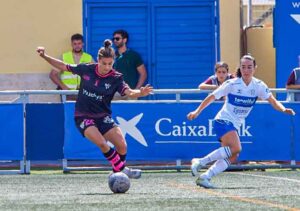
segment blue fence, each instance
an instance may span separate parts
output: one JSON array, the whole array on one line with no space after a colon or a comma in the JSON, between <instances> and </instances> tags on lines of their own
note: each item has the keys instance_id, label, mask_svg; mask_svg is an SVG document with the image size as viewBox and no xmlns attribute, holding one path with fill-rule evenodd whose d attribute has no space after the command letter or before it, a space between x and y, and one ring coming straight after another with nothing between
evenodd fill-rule
<instances>
[{"instance_id":1,"label":"blue fence","mask_svg":"<svg viewBox=\"0 0 300 211\"><path fill-rule=\"evenodd\" d=\"M208 153L220 145L213 132L212 127L212 120L216 113L222 105L221 103L212 104L197 120L191 122L186 119L186 114L197 107L198 103L132 103L120 104L113 104L113 109L115 112L113 117L122 130L128 145L128 159L137 160L173 160L177 159L188 160L195 156L199 157ZM261 103L255 107L251 115L241 127L239 131L243 148L243 152L241 153L240 160L290 160L294 159L291 149L291 138L296 142L295 154L298 160L300 159L300 151L299 144L300 140L299 129L300 118L291 117L273 110L269 104ZM65 104L65 129L66 127L64 152L65 158L72 159L76 158L87 159L103 159L103 157L97 148L78 133L72 120L74 104ZM300 113L299 104L288 104ZM294 137L291 137L291 132L294 131Z\"/></svg>"},{"instance_id":2,"label":"blue fence","mask_svg":"<svg viewBox=\"0 0 300 211\"><path fill-rule=\"evenodd\" d=\"M26 144L27 160L49 160L62 159L63 155L64 121L64 111L63 105L59 103L60 104L26 104Z\"/></svg>"},{"instance_id":3,"label":"blue fence","mask_svg":"<svg viewBox=\"0 0 300 211\"><path fill-rule=\"evenodd\" d=\"M213 132L211 123L214 116L223 104L219 103L213 104L208 108L195 121L187 121L186 114L197 107L199 103L113 103L114 119L125 135L128 146L128 160L173 160L177 159L188 160L196 156L203 156L220 145ZM75 127L73 119L74 103L64 104L26 104L26 145L27 159L31 160L68 159L104 159L98 148L81 136ZM292 117L276 111L267 103L258 103L239 131L243 149L239 160L300 160L300 117ZM0 150L0 160L23 160L23 108L21 104L0 104L1 123ZM291 107L300 114L300 103L289 103L285 105Z\"/></svg>"},{"instance_id":4,"label":"blue fence","mask_svg":"<svg viewBox=\"0 0 300 211\"><path fill-rule=\"evenodd\" d=\"M0 160L23 160L24 148L24 139L23 116L23 104L0 104L0 128L1 132L0 133Z\"/></svg>"}]
</instances>

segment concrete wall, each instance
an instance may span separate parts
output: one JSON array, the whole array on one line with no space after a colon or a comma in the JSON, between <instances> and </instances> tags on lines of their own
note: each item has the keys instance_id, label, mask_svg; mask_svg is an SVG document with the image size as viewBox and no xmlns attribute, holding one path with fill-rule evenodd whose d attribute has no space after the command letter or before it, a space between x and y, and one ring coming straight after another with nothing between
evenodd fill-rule
<instances>
[{"instance_id":1,"label":"concrete wall","mask_svg":"<svg viewBox=\"0 0 300 211\"><path fill-rule=\"evenodd\" d=\"M44 73L49 71L49 66L46 64L36 56L35 49L38 45L43 45L49 49L48 52L52 55L57 56L69 48L70 42L69 40L71 35L77 32L82 32L82 0L28 0L24 1L16 0L3 1L0 8L1 20L1 36L2 42L0 54L1 61L0 64L0 69L1 73Z\"/></svg>"},{"instance_id":2,"label":"concrete wall","mask_svg":"<svg viewBox=\"0 0 300 211\"><path fill-rule=\"evenodd\" d=\"M49 79L48 75L50 68L48 64L38 57L35 51L37 46L42 45L46 47L50 55L57 56L70 48L70 36L75 33L82 33L82 0L28 0L24 1L16 0L10 0L1 2L0 12L1 16L0 22L1 28L1 36L0 67L0 90L27 89L52 89L55 87Z\"/></svg>"},{"instance_id":3,"label":"concrete wall","mask_svg":"<svg viewBox=\"0 0 300 211\"><path fill-rule=\"evenodd\" d=\"M275 55L275 50L273 47L273 28L255 28L257 29L252 29L248 30L247 34L248 42L247 41L248 48L248 52L252 54L251 55L255 57L257 62L258 68L255 74L256 77L266 82L268 86L272 88L276 86Z\"/></svg>"}]
</instances>

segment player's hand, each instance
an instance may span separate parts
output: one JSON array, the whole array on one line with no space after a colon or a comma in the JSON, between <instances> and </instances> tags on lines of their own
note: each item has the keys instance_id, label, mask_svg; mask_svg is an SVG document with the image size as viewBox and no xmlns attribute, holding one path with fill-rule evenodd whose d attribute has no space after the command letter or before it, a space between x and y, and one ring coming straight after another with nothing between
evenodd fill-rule
<instances>
[{"instance_id":1,"label":"player's hand","mask_svg":"<svg viewBox=\"0 0 300 211\"><path fill-rule=\"evenodd\" d=\"M195 111L192 111L194 112L190 112L187 116L187 119L192 120L193 120L198 117L199 114Z\"/></svg>"},{"instance_id":2,"label":"player's hand","mask_svg":"<svg viewBox=\"0 0 300 211\"><path fill-rule=\"evenodd\" d=\"M296 114L293 109L287 108L284 110L284 113L291 115L295 116L294 115Z\"/></svg>"},{"instance_id":3,"label":"player's hand","mask_svg":"<svg viewBox=\"0 0 300 211\"><path fill-rule=\"evenodd\" d=\"M42 57L46 56L45 55L45 48L40 46L39 47L38 46L36 50L38 54Z\"/></svg>"},{"instance_id":4,"label":"player's hand","mask_svg":"<svg viewBox=\"0 0 300 211\"><path fill-rule=\"evenodd\" d=\"M63 90L70 90L70 88L64 84L63 84L59 87Z\"/></svg>"},{"instance_id":5,"label":"player's hand","mask_svg":"<svg viewBox=\"0 0 300 211\"><path fill-rule=\"evenodd\" d=\"M146 96L150 94L152 94L153 88L153 87L148 84L144 87L141 87L140 90L141 96Z\"/></svg>"}]
</instances>

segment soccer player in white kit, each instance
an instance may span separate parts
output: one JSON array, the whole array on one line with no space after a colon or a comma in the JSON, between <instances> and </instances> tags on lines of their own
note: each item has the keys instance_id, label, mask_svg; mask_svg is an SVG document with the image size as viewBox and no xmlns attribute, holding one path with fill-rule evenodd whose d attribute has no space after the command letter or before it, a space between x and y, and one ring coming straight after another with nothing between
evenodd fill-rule
<instances>
[{"instance_id":1,"label":"soccer player in white kit","mask_svg":"<svg viewBox=\"0 0 300 211\"><path fill-rule=\"evenodd\" d=\"M189 113L186 117L190 120L194 119L211 103L215 100L225 96L226 100L223 106L214 119L213 124L214 130L222 146L209 154L202 158L196 158L192 159L191 171L193 176L198 176L196 183L198 185L205 188L215 188L210 181L212 177L217 175L226 170L231 163L235 162L242 149L237 130L250 112L257 99L267 100L271 104L273 108L286 114L295 115L294 109L286 108L280 102L276 100L264 82L254 77L253 77L256 67L255 59L249 55L244 55L240 61L240 66L237 72L237 78L228 80L225 82L217 89L204 99L197 109ZM198 175L199 170L207 164L214 161L216 161L205 173Z\"/></svg>"}]
</instances>

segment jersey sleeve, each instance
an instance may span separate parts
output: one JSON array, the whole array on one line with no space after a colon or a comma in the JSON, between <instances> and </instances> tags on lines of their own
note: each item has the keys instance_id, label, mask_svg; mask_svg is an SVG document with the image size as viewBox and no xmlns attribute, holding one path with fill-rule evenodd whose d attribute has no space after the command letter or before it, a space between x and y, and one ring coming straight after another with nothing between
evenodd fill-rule
<instances>
[{"instance_id":1,"label":"jersey sleeve","mask_svg":"<svg viewBox=\"0 0 300 211\"><path fill-rule=\"evenodd\" d=\"M208 78L202 83L212 85L213 83L211 77Z\"/></svg>"},{"instance_id":2,"label":"jersey sleeve","mask_svg":"<svg viewBox=\"0 0 300 211\"><path fill-rule=\"evenodd\" d=\"M287 81L286 85L290 85L295 84L295 71L292 71Z\"/></svg>"},{"instance_id":3,"label":"jersey sleeve","mask_svg":"<svg viewBox=\"0 0 300 211\"><path fill-rule=\"evenodd\" d=\"M231 86L230 81L225 81L223 84L212 92L212 95L214 95L216 99L219 99L224 96L228 96L227 95L230 91L231 90Z\"/></svg>"},{"instance_id":4,"label":"jersey sleeve","mask_svg":"<svg viewBox=\"0 0 300 211\"><path fill-rule=\"evenodd\" d=\"M128 84L124 82L126 81L123 80L123 76L120 76L119 80L118 81L117 91L121 96L125 96L125 90L129 88Z\"/></svg>"},{"instance_id":5,"label":"jersey sleeve","mask_svg":"<svg viewBox=\"0 0 300 211\"><path fill-rule=\"evenodd\" d=\"M262 81L261 82L259 87L258 96L258 97L262 99L263 100L265 100L269 98L272 94L269 89L267 85Z\"/></svg>"},{"instance_id":6,"label":"jersey sleeve","mask_svg":"<svg viewBox=\"0 0 300 211\"><path fill-rule=\"evenodd\" d=\"M89 70L89 66L86 64L67 64L66 66L68 71L74 73L72 74L76 74L80 76L85 72Z\"/></svg>"},{"instance_id":7,"label":"jersey sleeve","mask_svg":"<svg viewBox=\"0 0 300 211\"><path fill-rule=\"evenodd\" d=\"M134 58L135 62L135 66L136 68L143 64L143 61L141 57L138 53L135 53L135 60Z\"/></svg>"}]
</instances>

